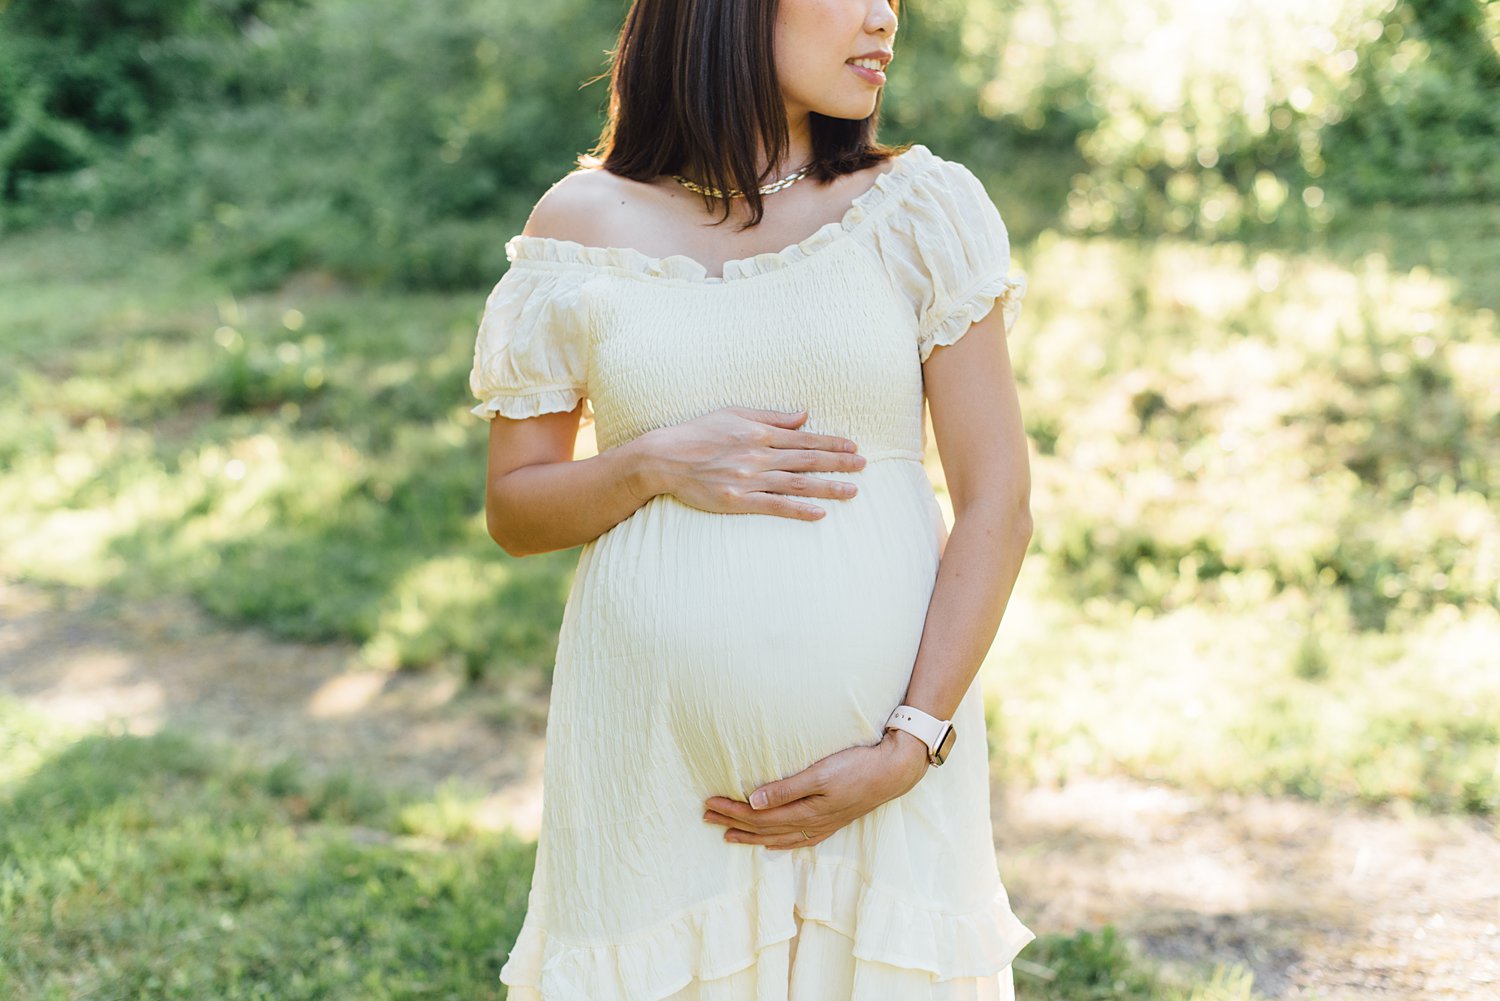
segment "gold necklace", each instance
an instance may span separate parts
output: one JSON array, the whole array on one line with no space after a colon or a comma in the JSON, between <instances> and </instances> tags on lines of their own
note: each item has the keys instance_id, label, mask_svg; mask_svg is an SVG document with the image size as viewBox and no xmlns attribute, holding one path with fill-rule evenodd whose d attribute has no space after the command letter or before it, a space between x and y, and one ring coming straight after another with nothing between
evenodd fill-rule
<instances>
[{"instance_id":1,"label":"gold necklace","mask_svg":"<svg viewBox=\"0 0 1500 1001\"><path fill-rule=\"evenodd\" d=\"M726 192L719 188L701 185L679 174L672 174L675 180L692 191L718 198L731 198L744 197L744 192L739 189L731 189ZM778 180L759 187L758 191L762 194L770 194L789 186L807 174L814 165L810 163L802 168Z\"/></svg>"}]
</instances>

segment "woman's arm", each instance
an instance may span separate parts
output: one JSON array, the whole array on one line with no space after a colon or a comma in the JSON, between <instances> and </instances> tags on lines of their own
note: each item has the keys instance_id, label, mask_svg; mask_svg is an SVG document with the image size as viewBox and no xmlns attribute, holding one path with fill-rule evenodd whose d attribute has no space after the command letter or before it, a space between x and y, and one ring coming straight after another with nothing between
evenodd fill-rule
<instances>
[{"instance_id":1,"label":"woman's arm","mask_svg":"<svg viewBox=\"0 0 1500 1001\"><path fill-rule=\"evenodd\" d=\"M582 405L571 411L514 420L497 416L491 424L486 497L487 527L492 538L514 557L585 544L620 522L656 495L668 493L701 510L723 513L758 513L814 521L827 514L821 506L802 503L796 497L850 498L858 491L851 482L804 474L858 470L866 464L852 439L797 430L807 417L806 410L791 413L743 407L724 407L688 421L649 431L630 441L583 460L572 460Z\"/></svg>"},{"instance_id":2,"label":"woman's arm","mask_svg":"<svg viewBox=\"0 0 1500 1001\"><path fill-rule=\"evenodd\" d=\"M510 556L522 556L571 548L592 540L633 513L658 492L649 484L646 445L640 438L586 459L572 459L583 406L571 410L518 420L495 416L490 426L485 504L488 533Z\"/></svg>"},{"instance_id":3,"label":"woman's arm","mask_svg":"<svg viewBox=\"0 0 1500 1001\"><path fill-rule=\"evenodd\" d=\"M953 344L934 349L923 370L936 441L954 511L954 526L945 545L911 680L902 701L942 719L952 718L996 635L1032 535L1028 449L1001 310L998 306ZM895 731L923 750L920 740L902 731Z\"/></svg>"},{"instance_id":4,"label":"woman's arm","mask_svg":"<svg viewBox=\"0 0 1500 1001\"><path fill-rule=\"evenodd\" d=\"M490 422L485 499L487 529L491 537L512 557L572 548L590 541L629 516L654 495L644 475L643 442L632 442L585 459L573 460L582 413L582 402L573 411L548 413L515 420L496 415ZM605 207L604 178L596 171L576 170L558 181L535 204L521 233L528 236L590 241L589 228Z\"/></svg>"}]
</instances>

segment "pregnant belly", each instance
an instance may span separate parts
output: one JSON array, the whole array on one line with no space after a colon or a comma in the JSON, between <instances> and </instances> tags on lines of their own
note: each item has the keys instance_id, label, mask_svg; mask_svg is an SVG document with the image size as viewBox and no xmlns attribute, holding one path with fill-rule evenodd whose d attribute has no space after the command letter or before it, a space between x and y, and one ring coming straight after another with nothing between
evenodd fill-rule
<instances>
[{"instance_id":1,"label":"pregnant belly","mask_svg":"<svg viewBox=\"0 0 1500 1001\"><path fill-rule=\"evenodd\" d=\"M559 654L596 664L600 671L573 670L580 703L635 703L659 740L666 740L704 793L745 797L760 784L799 771L817 759L854 744L878 742L885 719L906 692L937 570L942 520L922 465L905 459L878 460L857 474L837 474L857 482L861 493L848 500L813 499L829 512L815 523L769 515L708 513L660 495L585 549Z\"/></svg>"}]
</instances>

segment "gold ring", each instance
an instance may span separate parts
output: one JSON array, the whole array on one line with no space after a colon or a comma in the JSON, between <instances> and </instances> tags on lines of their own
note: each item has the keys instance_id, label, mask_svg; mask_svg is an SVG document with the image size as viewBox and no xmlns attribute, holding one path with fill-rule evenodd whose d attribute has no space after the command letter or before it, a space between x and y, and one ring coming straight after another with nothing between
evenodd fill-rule
<instances>
[{"instance_id":1,"label":"gold ring","mask_svg":"<svg viewBox=\"0 0 1500 1001\"><path fill-rule=\"evenodd\" d=\"M810 840L810 837L804 829L802 832L804 834L804 838Z\"/></svg>"}]
</instances>

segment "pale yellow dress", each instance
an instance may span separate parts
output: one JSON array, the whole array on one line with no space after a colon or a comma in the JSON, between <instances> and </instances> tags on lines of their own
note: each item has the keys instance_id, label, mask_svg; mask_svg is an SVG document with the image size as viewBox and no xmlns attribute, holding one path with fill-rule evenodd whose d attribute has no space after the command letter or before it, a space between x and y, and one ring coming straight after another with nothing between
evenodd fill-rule
<instances>
[{"instance_id":1,"label":"pale yellow dress","mask_svg":"<svg viewBox=\"0 0 1500 1001\"><path fill-rule=\"evenodd\" d=\"M547 727L542 817L528 913L500 975L513 1001L990 1001L1012 998L1011 960L1035 936L1014 914L998 874L990 815L986 736L979 681L970 687L954 717L959 737L947 763L930 769L914 788L809 847L786 850L723 841L724 827L703 822L704 800L714 794L745 800L754 789L853 744L874 744L908 686L947 529L924 466L923 364L935 346L951 344L999 302L1009 328L1019 316L1026 277L1011 274L1008 232L980 181L965 167L915 144L851 204L843 217L780 251L727 262L720 277L692 259L518 234L505 244L511 266L487 298L470 377L479 416L519 418L572 409L582 398L601 450L728 405L811 412L804 429L853 438L869 462L859 473L820 473L858 483L853 499L805 498L828 512L815 523L766 514L712 514L662 494L582 548L561 626Z\"/></svg>"}]
</instances>

